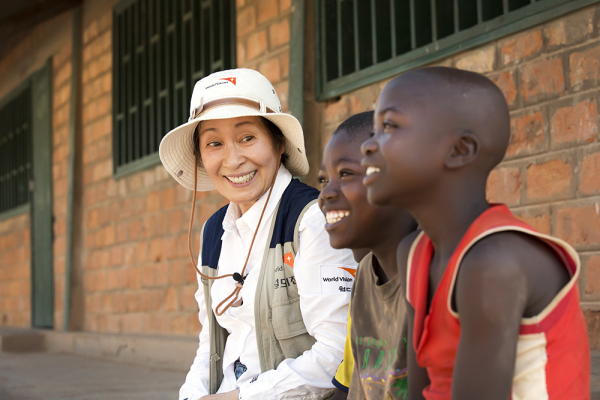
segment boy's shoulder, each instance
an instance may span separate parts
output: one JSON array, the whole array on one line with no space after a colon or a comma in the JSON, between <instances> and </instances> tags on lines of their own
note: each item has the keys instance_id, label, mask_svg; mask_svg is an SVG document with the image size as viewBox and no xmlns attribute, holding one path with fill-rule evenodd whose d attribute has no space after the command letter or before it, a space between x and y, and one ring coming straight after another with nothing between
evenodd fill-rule
<instances>
[{"instance_id":1,"label":"boy's shoulder","mask_svg":"<svg viewBox=\"0 0 600 400\"><path fill-rule=\"evenodd\" d=\"M456 302L462 304L471 304L477 300L481 305L482 297L504 296L497 292L509 292L512 300L510 303L523 310L523 316L527 317L536 315L543 310L569 281L570 277L567 268L550 247L539 238L529 233L509 230L491 234L475 242L468 250L460 263L460 268L457 274L455 290ZM487 312L502 312L510 304L491 301L489 306L498 308Z\"/></svg>"}]
</instances>

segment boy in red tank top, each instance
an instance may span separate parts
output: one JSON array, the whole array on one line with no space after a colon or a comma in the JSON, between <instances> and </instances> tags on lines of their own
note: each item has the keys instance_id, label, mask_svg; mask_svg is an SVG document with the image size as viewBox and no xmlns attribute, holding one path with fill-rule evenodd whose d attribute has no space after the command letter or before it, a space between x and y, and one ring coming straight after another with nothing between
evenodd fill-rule
<instances>
[{"instance_id":1,"label":"boy in red tank top","mask_svg":"<svg viewBox=\"0 0 600 400\"><path fill-rule=\"evenodd\" d=\"M382 91L375 110L374 136L363 144L363 164L368 169L364 179L370 204L403 207L414 216L423 231L406 238L398 248L398 264L408 302L409 336L408 356L409 398L435 400L590 399L590 358L585 321L580 307L577 283L580 267L578 255L566 242L539 233L513 216L505 205L490 205L486 200L486 183L489 173L503 158L510 136L510 121L507 104L501 92L491 81L479 74L445 67L434 67L410 71L393 79Z\"/></svg>"}]
</instances>

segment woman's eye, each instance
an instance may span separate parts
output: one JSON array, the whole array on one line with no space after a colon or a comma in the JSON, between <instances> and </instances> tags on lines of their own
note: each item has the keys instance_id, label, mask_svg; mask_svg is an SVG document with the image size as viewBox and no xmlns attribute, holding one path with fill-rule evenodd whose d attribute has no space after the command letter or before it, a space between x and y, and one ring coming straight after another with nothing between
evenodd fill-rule
<instances>
[{"instance_id":1,"label":"woman's eye","mask_svg":"<svg viewBox=\"0 0 600 400\"><path fill-rule=\"evenodd\" d=\"M387 130L392 129L396 127L396 125L388 121L382 123L384 130Z\"/></svg>"},{"instance_id":2,"label":"woman's eye","mask_svg":"<svg viewBox=\"0 0 600 400\"><path fill-rule=\"evenodd\" d=\"M242 141L243 142L247 142L251 141L254 137L252 136L247 136L243 138Z\"/></svg>"},{"instance_id":3,"label":"woman's eye","mask_svg":"<svg viewBox=\"0 0 600 400\"><path fill-rule=\"evenodd\" d=\"M319 176L318 178L318 182L319 184L323 184L327 183L327 179L325 177Z\"/></svg>"},{"instance_id":4,"label":"woman's eye","mask_svg":"<svg viewBox=\"0 0 600 400\"><path fill-rule=\"evenodd\" d=\"M208 142L206 146L209 147L216 147L220 145L220 143L218 142Z\"/></svg>"},{"instance_id":5,"label":"woman's eye","mask_svg":"<svg viewBox=\"0 0 600 400\"><path fill-rule=\"evenodd\" d=\"M352 176L354 175L354 173L350 171L348 171L344 170L340 172L340 177L342 178Z\"/></svg>"}]
</instances>

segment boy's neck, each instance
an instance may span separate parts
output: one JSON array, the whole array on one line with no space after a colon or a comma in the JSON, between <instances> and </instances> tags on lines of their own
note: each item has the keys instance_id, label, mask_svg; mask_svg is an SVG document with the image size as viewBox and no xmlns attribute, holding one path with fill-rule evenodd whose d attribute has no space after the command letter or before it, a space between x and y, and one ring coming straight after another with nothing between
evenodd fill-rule
<instances>
[{"instance_id":1,"label":"boy's neck","mask_svg":"<svg viewBox=\"0 0 600 400\"><path fill-rule=\"evenodd\" d=\"M396 276L398 271L396 257L397 248L401 240L405 236L405 232L401 232L398 228L398 232L385 238L379 245L371 249L374 257L378 261L373 263L374 270L379 279L380 284L384 284L391 279ZM379 265L379 269L376 265L377 262Z\"/></svg>"},{"instance_id":2,"label":"boy's neck","mask_svg":"<svg viewBox=\"0 0 600 400\"><path fill-rule=\"evenodd\" d=\"M460 241L468 229L478 216L490 207L485 197L485 193L473 196L473 191L460 191L460 193L453 192L454 196L434 196L438 200L427 204L423 204L410 210L422 229L432 242L435 250L439 256L445 258L450 257L458 245Z\"/></svg>"}]
</instances>

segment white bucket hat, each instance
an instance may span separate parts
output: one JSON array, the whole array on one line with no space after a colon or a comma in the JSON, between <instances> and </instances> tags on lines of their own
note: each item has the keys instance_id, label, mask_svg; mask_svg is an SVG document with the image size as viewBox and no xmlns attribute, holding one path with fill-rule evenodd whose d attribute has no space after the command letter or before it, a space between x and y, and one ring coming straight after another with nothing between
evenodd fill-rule
<instances>
[{"instance_id":1,"label":"white bucket hat","mask_svg":"<svg viewBox=\"0 0 600 400\"><path fill-rule=\"evenodd\" d=\"M308 174L309 166L305 151L302 127L297 119L289 114L282 113L279 99L271 83L261 74L254 70L241 68L216 72L198 81L193 90L190 107L190 117L187 123L183 124L172 130L161 140L159 154L162 164L178 183L190 190L194 190L194 167L196 166L198 174L196 191L206 191L216 189L203 166L195 164L193 134L200 121L233 118L244 116L260 116L272 121L281 131L285 138L285 153L289 157L284 164L293 175L302 176Z\"/></svg>"}]
</instances>

